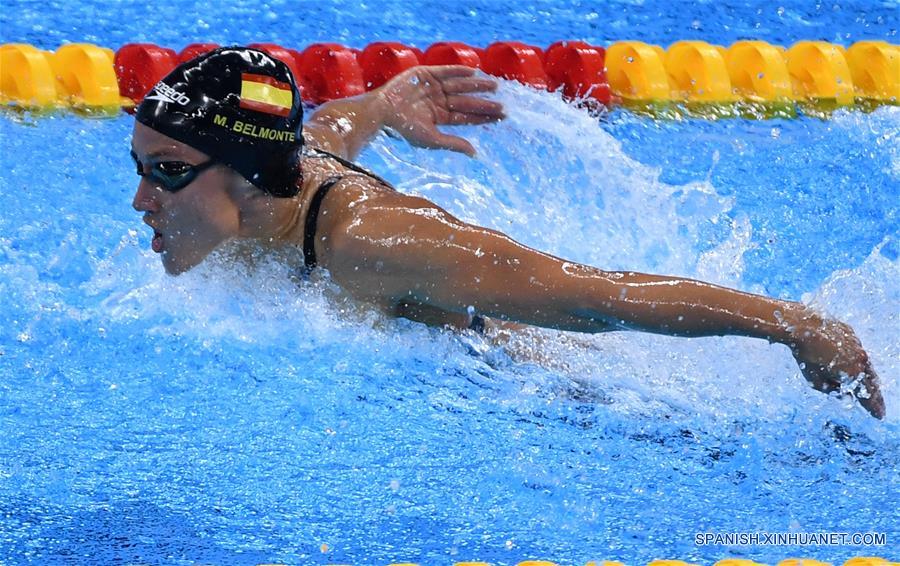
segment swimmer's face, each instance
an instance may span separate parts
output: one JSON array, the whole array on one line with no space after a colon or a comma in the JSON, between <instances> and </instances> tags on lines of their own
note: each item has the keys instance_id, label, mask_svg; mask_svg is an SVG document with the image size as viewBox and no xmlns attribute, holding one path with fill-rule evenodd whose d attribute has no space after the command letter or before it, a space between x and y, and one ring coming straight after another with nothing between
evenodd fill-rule
<instances>
[{"instance_id":1,"label":"swimmer's face","mask_svg":"<svg viewBox=\"0 0 900 566\"><path fill-rule=\"evenodd\" d=\"M161 187L159 182L148 176L141 177L133 202L134 209L144 213L144 222L153 228L154 236L151 245L154 251L161 254L164 267L169 274L179 274L197 265L219 245L239 234L240 212L234 194L248 184L242 177L224 165L217 164L202 171L187 185L176 192L170 192ZM202 152L166 136L136 121L133 132L132 149L146 174L153 163L182 162L188 165L199 165L209 161L210 157Z\"/></svg>"}]
</instances>

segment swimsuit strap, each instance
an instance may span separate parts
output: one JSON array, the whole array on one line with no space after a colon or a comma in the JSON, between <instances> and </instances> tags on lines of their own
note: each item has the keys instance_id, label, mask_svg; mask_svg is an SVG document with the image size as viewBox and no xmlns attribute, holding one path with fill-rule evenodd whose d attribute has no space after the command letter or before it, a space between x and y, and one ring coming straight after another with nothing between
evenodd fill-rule
<instances>
[{"instance_id":1,"label":"swimsuit strap","mask_svg":"<svg viewBox=\"0 0 900 566\"><path fill-rule=\"evenodd\" d=\"M332 177L323 182L317 189L312 199L305 221L303 247L304 263L307 270L311 270L316 267L317 261L314 246L318 214L323 200L331 187L338 183L343 177Z\"/></svg>"},{"instance_id":2,"label":"swimsuit strap","mask_svg":"<svg viewBox=\"0 0 900 566\"><path fill-rule=\"evenodd\" d=\"M303 247L304 261L307 271L312 270L317 264L314 246L318 215L321 204L329 189L344 177L336 176L327 179L317 188L310 204L305 223ZM342 165L355 172L372 178L386 186L393 189L389 183L377 175L349 161L331 153L320 149L304 146L302 151L305 158L332 158Z\"/></svg>"}]
</instances>

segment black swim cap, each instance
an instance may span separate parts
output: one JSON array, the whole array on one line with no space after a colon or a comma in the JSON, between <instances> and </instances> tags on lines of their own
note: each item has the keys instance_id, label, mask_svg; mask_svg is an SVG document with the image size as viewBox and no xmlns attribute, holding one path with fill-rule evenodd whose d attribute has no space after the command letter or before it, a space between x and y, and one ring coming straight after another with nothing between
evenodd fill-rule
<instances>
[{"instance_id":1,"label":"black swim cap","mask_svg":"<svg viewBox=\"0 0 900 566\"><path fill-rule=\"evenodd\" d=\"M282 62L261 51L238 47L222 47L181 64L160 81L145 97L136 112L136 119L146 126L197 149L232 168L256 186L274 196L293 197L299 189L299 156L302 145L302 105L299 91L289 68Z\"/></svg>"}]
</instances>

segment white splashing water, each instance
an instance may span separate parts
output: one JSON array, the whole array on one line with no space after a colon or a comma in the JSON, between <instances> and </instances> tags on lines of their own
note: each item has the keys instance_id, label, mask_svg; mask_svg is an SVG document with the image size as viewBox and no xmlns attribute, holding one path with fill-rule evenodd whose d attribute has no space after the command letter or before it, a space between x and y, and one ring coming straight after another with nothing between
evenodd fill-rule
<instances>
[{"instance_id":1,"label":"white splashing water","mask_svg":"<svg viewBox=\"0 0 900 566\"><path fill-rule=\"evenodd\" d=\"M478 152L477 162L455 154L402 147L382 140L374 146L379 171L388 168L399 189L432 199L460 218L506 232L523 243L566 258L611 269L637 269L684 275L702 275L718 283L736 283L741 273L740 258L750 236L748 223L739 217L731 230L733 236L705 255L694 252L698 227L705 222L733 224L726 214L734 206L731 198L719 196L708 182L673 187L659 180L660 171L627 157L618 141L598 127L597 119L552 94L537 91L512 83L504 83L496 97L507 109L508 118L501 123L483 128L451 128L452 132L472 140Z\"/></svg>"}]
</instances>

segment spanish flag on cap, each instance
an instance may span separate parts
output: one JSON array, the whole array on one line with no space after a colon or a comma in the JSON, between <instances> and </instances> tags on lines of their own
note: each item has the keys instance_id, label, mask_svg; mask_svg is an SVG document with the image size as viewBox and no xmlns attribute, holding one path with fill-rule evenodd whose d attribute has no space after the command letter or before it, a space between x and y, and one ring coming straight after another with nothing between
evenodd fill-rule
<instances>
[{"instance_id":1,"label":"spanish flag on cap","mask_svg":"<svg viewBox=\"0 0 900 566\"><path fill-rule=\"evenodd\" d=\"M285 117L289 116L293 101L293 95L291 87L288 83L282 82L268 76L248 73L241 73L241 81L240 107L247 109Z\"/></svg>"}]
</instances>

